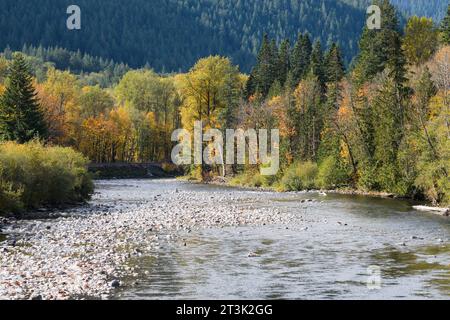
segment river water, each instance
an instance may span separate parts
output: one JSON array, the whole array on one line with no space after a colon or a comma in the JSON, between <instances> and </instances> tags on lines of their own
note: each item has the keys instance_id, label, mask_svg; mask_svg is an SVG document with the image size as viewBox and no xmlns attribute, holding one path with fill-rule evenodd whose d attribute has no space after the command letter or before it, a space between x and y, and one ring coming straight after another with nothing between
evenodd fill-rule
<instances>
[{"instance_id":1,"label":"river water","mask_svg":"<svg viewBox=\"0 0 450 320\"><path fill-rule=\"evenodd\" d=\"M275 207L281 211L303 216L303 222L298 224L214 228L180 232L177 236L178 241L164 243L149 257L140 258L133 262L143 270L136 285L123 287L111 298L118 299L431 299L450 299L450 219L413 210L411 203L401 200L372 198L357 196L331 195L324 197L314 193L282 194L268 193L214 186L197 185L168 180L139 183L140 188L163 192L176 189L202 193L238 193L252 199L252 205L263 210L268 206ZM238 201L229 204L244 207L250 205L244 201ZM308 207L300 204L307 199L314 200ZM116 187L116 193L123 199L127 196ZM205 209L214 210L214 201L210 207Z\"/></svg>"}]
</instances>

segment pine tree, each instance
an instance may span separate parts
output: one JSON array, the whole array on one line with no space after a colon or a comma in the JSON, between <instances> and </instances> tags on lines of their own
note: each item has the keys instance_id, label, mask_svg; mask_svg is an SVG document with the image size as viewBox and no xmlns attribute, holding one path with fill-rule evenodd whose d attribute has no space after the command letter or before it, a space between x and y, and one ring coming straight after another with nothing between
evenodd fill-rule
<instances>
[{"instance_id":1,"label":"pine tree","mask_svg":"<svg viewBox=\"0 0 450 320\"><path fill-rule=\"evenodd\" d=\"M442 20L441 28L442 38L442 42L447 45L449 45L450 43L450 5L449 5L447 10L447 14L443 21Z\"/></svg>"},{"instance_id":2,"label":"pine tree","mask_svg":"<svg viewBox=\"0 0 450 320\"><path fill-rule=\"evenodd\" d=\"M310 69L310 73L317 78L318 81L322 89L323 94L324 93L326 88L326 84L327 78L326 80L324 61L323 53L321 43L318 39L314 44L311 55Z\"/></svg>"},{"instance_id":3,"label":"pine tree","mask_svg":"<svg viewBox=\"0 0 450 320\"><path fill-rule=\"evenodd\" d=\"M328 82L334 83L338 82L343 78L345 73L345 69L340 48L334 43L333 43L326 55L325 59L326 77Z\"/></svg>"},{"instance_id":4,"label":"pine tree","mask_svg":"<svg viewBox=\"0 0 450 320\"><path fill-rule=\"evenodd\" d=\"M358 82L364 82L369 80L389 66L394 75L396 82L399 83L404 80L404 71L405 60L401 48L401 36L399 30L399 24L395 7L390 4L389 0L378 0L373 2L381 8L382 25L380 30L370 30L365 26L360 42L360 53L357 59L358 63L356 69Z\"/></svg>"},{"instance_id":5,"label":"pine tree","mask_svg":"<svg viewBox=\"0 0 450 320\"><path fill-rule=\"evenodd\" d=\"M278 73L278 80L282 87L285 84L290 67L290 45L289 40L285 40L280 44L280 49L278 55L277 71Z\"/></svg>"},{"instance_id":6,"label":"pine tree","mask_svg":"<svg viewBox=\"0 0 450 320\"><path fill-rule=\"evenodd\" d=\"M11 63L9 74L6 83L6 89L0 101L0 137L3 139L16 141L20 143L24 143L34 138L45 138L47 131L42 112L41 112L32 81L32 77L27 64L24 58L21 54L15 54Z\"/></svg>"},{"instance_id":7,"label":"pine tree","mask_svg":"<svg viewBox=\"0 0 450 320\"><path fill-rule=\"evenodd\" d=\"M334 42L331 47L327 53L325 59L325 71L328 84L327 87L327 105L330 109L331 113L329 114L331 115L337 110L341 94L341 90L340 83L343 78L345 73L345 69L340 49Z\"/></svg>"},{"instance_id":8,"label":"pine tree","mask_svg":"<svg viewBox=\"0 0 450 320\"><path fill-rule=\"evenodd\" d=\"M277 65L278 49L276 45L275 41L269 41L267 34L263 37L262 45L260 51L258 55L257 64L254 69L253 79L254 81L253 85L256 91L262 95L262 97L266 97L273 83L276 79L276 69Z\"/></svg>"},{"instance_id":9,"label":"pine tree","mask_svg":"<svg viewBox=\"0 0 450 320\"><path fill-rule=\"evenodd\" d=\"M310 62L310 58L312 50L312 46L311 41L308 35L299 34L297 41L292 51L291 58L291 67L293 82L296 86L300 81L300 80L304 79L308 71Z\"/></svg>"}]
</instances>

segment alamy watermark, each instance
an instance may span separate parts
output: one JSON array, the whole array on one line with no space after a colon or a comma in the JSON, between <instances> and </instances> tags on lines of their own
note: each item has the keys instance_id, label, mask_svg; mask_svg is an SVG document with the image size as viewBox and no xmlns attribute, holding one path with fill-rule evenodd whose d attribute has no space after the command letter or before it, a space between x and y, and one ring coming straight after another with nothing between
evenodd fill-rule
<instances>
[{"instance_id":1,"label":"alamy watermark","mask_svg":"<svg viewBox=\"0 0 450 320\"><path fill-rule=\"evenodd\" d=\"M172 149L172 162L177 165L201 165L204 163L208 165L232 165L236 164L243 165L247 164L256 165L261 165L260 171L261 175L268 176L277 174L279 170L280 159L279 150L280 137L278 128L271 131L270 156L268 145L268 129L259 129L258 132L254 129L245 130L241 129L234 130L230 129L225 130L226 134L225 147L223 133L217 129L211 129L207 130L203 133L202 121L196 121L194 125L193 140L191 132L185 129L179 129L174 131L172 135L172 141L179 143Z\"/></svg>"},{"instance_id":2,"label":"alamy watermark","mask_svg":"<svg viewBox=\"0 0 450 320\"><path fill-rule=\"evenodd\" d=\"M375 5L372 5L368 7L366 12L368 16L367 21L367 28L370 30L380 30L381 28L381 10L379 6Z\"/></svg>"},{"instance_id":3,"label":"alamy watermark","mask_svg":"<svg viewBox=\"0 0 450 320\"><path fill-rule=\"evenodd\" d=\"M66 21L66 23L67 29L72 30L80 30L81 28L81 10L79 6L75 5L71 5L67 8L66 12L69 16Z\"/></svg>"},{"instance_id":4,"label":"alamy watermark","mask_svg":"<svg viewBox=\"0 0 450 320\"><path fill-rule=\"evenodd\" d=\"M367 288L370 290L381 290L382 280L381 268L378 266L373 265L368 267L367 272L368 276L367 283Z\"/></svg>"}]
</instances>

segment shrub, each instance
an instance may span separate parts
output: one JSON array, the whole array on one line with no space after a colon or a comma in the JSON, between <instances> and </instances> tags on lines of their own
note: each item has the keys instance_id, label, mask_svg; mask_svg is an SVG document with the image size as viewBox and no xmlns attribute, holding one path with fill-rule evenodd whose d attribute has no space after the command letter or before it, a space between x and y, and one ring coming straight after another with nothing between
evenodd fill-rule
<instances>
[{"instance_id":1,"label":"shrub","mask_svg":"<svg viewBox=\"0 0 450 320\"><path fill-rule=\"evenodd\" d=\"M242 173L234 177L230 182L231 185L238 186L252 187L261 188L259 187L268 188L273 187L281 177L278 175L261 175L260 170L257 166L252 166L254 167L249 167Z\"/></svg>"},{"instance_id":2,"label":"shrub","mask_svg":"<svg viewBox=\"0 0 450 320\"><path fill-rule=\"evenodd\" d=\"M318 186L323 189L331 189L347 184L350 178L347 168L334 157L331 156L324 159L319 166L318 172L317 183Z\"/></svg>"},{"instance_id":3,"label":"shrub","mask_svg":"<svg viewBox=\"0 0 450 320\"><path fill-rule=\"evenodd\" d=\"M443 171L448 170L444 168L449 168L449 160L445 161L435 161L425 162L419 161L419 173L417 178L415 182L418 187L422 189L427 199L431 201L435 205L450 205L450 180Z\"/></svg>"},{"instance_id":4,"label":"shrub","mask_svg":"<svg viewBox=\"0 0 450 320\"><path fill-rule=\"evenodd\" d=\"M377 179L377 176L376 167L368 163L361 165L361 168L358 173L359 175L358 188L362 189L363 190L371 190L380 191L381 189Z\"/></svg>"},{"instance_id":5,"label":"shrub","mask_svg":"<svg viewBox=\"0 0 450 320\"><path fill-rule=\"evenodd\" d=\"M188 180L193 181L203 181L204 179L201 165L191 165L189 169L188 178Z\"/></svg>"},{"instance_id":6,"label":"shrub","mask_svg":"<svg viewBox=\"0 0 450 320\"><path fill-rule=\"evenodd\" d=\"M298 191L312 189L316 187L316 180L318 173L318 169L317 164L309 161L307 162L297 162L291 165L286 171L283 176L279 185L279 189L282 191Z\"/></svg>"},{"instance_id":7,"label":"shrub","mask_svg":"<svg viewBox=\"0 0 450 320\"><path fill-rule=\"evenodd\" d=\"M93 191L93 184L86 167L88 160L80 154L69 148L57 147L46 147L35 141L24 144L19 144L12 142L0 143L0 196L1 202L0 213L16 212L26 209L31 209L43 206L55 206L80 202L88 200Z\"/></svg>"}]
</instances>

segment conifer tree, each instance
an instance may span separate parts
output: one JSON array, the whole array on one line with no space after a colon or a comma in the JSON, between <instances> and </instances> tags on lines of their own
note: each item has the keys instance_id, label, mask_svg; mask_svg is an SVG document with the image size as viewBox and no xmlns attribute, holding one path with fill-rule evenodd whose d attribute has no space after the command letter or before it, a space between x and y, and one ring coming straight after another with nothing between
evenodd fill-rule
<instances>
[{"instance_id":1,"label":"conifer tree","mask_svg":"<svg viewBox=\"0 0 450 320\"><path fill-rule=\"evenodd\" d=\"M296 86L300 81L300 80L304 79L308 71L309 67L310 59L312 48L311 42L308 34L302 35L304 34L299 34L297 41L292 51L291 58L291 66L293 81Z\"/></svg>"},{"instance_id":2,"label":"conifer tree","mask_svg":"<svg viewBox=\"0 0 450 320\"><path fill-rule=\"evenodd\" d=\"M27 64L22 54L15 54L11 64L8 77L6 83L6 88L4 93L0 100L0 137L5 140L10 140L24 143L35 138L45 138L47 132L45 123L32 81L32 77Z\"/></svg>"},{"instance_id":3,"label":"conifer tree","mask_svg":"<svg viewBox=\"0 0 450 320\"><path fill-rule=\"evenodd\" d=\"M327 81L325 71L324 60L321 42L319 40L314 43L314 44L311 55L310 70L311 74L315 77L316 77L322 89L323 94L324 93L326 88L325 85Z\"/></svg>"},{"instance_id":4,"label":"conifer tree","mask_svg":"<svg viewBox=\"0 0 450 320\"><path fill-rule=\"evenodd\" d=\"M286 39L281 43L278 55L278 62L277 66L278 76L278 80L283 87L285 84L290 67L290 45L289 40Z\"/></svg>"},{"instance_id":5,"label":"conifer tree","mask_svg":"<svg viewBox=\"0 0 450 320\"><path fill-rule=\"evenodd\" d=\"M443 21L442 20L441 29L442 37L442 41L445 45L449 45L450 43L450 5L449 5L447 10L447 14Z\"/></svg>"},{"instance_id":6,"label":"conifer tree","mask_svg":"<svg viewBox=\"0 0 450 320\"><path fill-rule=\"evenodd\" d=\"M331 47L327 53L325 59L326 77L328 82L334 82L332 83L338 82L344 77L345 69L340 48L334 42Z\"/></svg>"},{"instance_id":7,"label":"conifer tree","mask_svg":"<svg viewBox=\"0 0 450 320\"><path fill-rule=\"evenodd\" d=\"M277 65L278 49L274 41L270 41L266 33L263 38L262 44L257 59L257 63L252 72L253 79L251 84L255 91L250 91L252 94L256 92L260 93L262 97L266 97L272 85L276 78L276 69Z\"/></svg>"},{"instance_id":8,"label":"conifer tree","mask_svg":"<svg viewBox=\"0 0 450 320\"><path fill-rule=\"evenodd\" d=\"M399 30L399 24L395 7L387 0L377 0L373 2L380 7L382 20L381 29L370 30L365 26L360 42L360 53L357 59L356 75L359 82L364 82L373 79L373 77L384 70L388 65L394 74L394 77L397 83L404 81L404 70L405 60L401 48L401 36Z\"/></svg>"}]
</instances>

